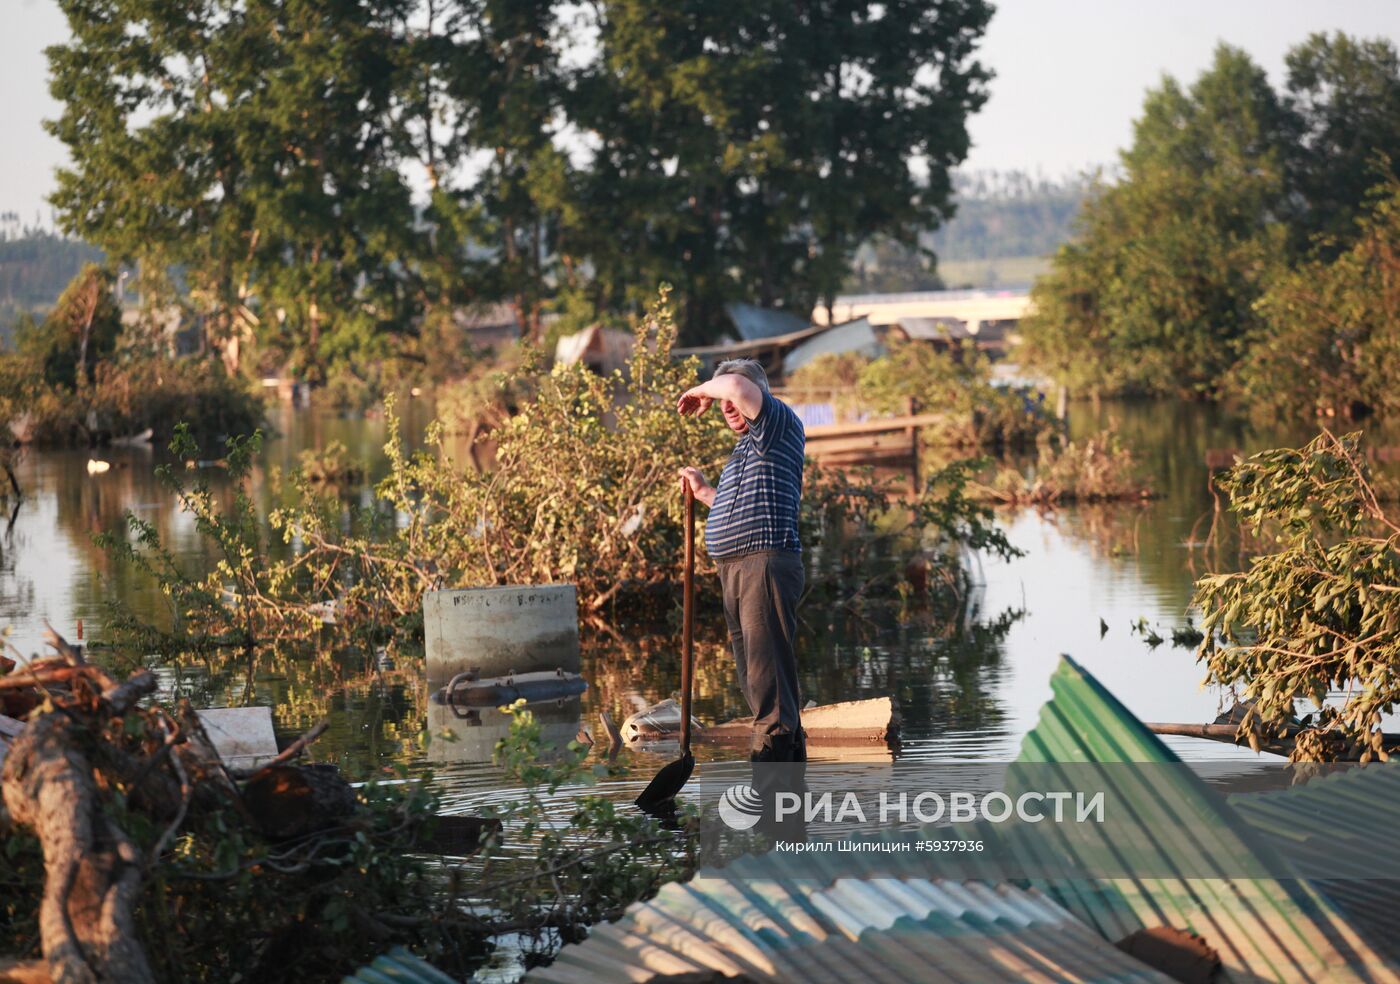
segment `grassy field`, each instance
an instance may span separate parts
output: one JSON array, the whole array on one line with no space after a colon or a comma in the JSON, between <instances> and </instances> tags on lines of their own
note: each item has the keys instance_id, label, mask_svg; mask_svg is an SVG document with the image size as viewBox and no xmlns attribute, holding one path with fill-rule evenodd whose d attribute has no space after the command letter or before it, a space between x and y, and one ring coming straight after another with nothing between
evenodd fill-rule
<instances>
[{"instance_id":1,"label":"grassy field","mask_svg":"<svg viewBox=\"0 0 1400 984\"><path fill-rule=\"evenodd\" d=\"M939 274L948 288L975 287L979 288L1002 287L1028 287L1040 274L1049 270L1050 257L1022 256L980 260L939 260L937 268Z\"/></svg>"}]
</instances>

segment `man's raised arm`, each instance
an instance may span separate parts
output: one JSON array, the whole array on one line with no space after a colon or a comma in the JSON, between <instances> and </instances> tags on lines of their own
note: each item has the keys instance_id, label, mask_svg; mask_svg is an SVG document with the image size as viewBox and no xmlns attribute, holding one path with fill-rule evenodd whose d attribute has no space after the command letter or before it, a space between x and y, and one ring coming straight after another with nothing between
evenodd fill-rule
<instances>
[{"instance_id":1,"label":"man's raised arm","mask_svg":"<svg viewBox=\"0 0 1400 984\"><path fill-rule=\"evenodd\" d=\"M685 392L678 401L677 410L682 416L698 416L708 410L713 402L727 400L733 403L744 417L750 420L756 419L763 407L763 391L754 383L741 375L728 373L716 377Z\"/></svg>"}]
</instances>

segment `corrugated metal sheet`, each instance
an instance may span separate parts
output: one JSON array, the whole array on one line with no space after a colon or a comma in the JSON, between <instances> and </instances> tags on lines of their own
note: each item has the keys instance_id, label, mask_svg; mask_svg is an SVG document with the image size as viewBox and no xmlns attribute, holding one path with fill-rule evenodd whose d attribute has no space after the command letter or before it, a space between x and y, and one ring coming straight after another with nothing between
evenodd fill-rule
<instances>
[{"instance_id":1,"label":"corrugated metal sheet","mask_svg":"<svg viewBox=\"0 0 1400 984\"><path fill-rule=\"evenodd\" d=\"M946 340L951 341L959 341L975 337L964 320L948 317L904 317L895 322L911 340L928 341Z\"/></svg>"},{"instance_id":2,"label":"corrugated metal sheet","mask_svg":"<svg viewBox=\"0 0 1400 984\"><path fill-rule=\"evenodd\" d=\"M564 984L594 984L649 980L653 975L710 972L767 981L835 982L1136 982L1166 984L1168 978L1117 950L1036 890L932 880L840 879L828 885L806 880L750 878L732 869L703 872L694 883L668 885L650 902L634 905L619 922L594 927L587 942L564 948L553 964L530 973L526 980Z\"/></svg>"},{"instance_id":3,"label":"corrugated metal sheet","mask_svg":"<svg viewBox=\"0 0 1400 984\"><path fill-rule=\"evenodd\" d=\"M342 984L458 984L460 983L432 966L403 947L396 947L362 968L354 974L343 978Z\"/></svg>"},{"instance_id":4,"label":"corrugated metal sheet","mask_svg":"<svg viewBox=\"0 0 1400 984\"><path fill-rule=\"evenodd\" d=\"M860 318L834 327L813 337L799 345L786 355L783 362L783 374L788 376L820 355L856 353L875 359L885 351L867 318Z\"/></svg>"},{"instance_id":5,"label":"corrugated metal sheet","mask_svg":"<svg viewBox=\"0 0 1400 984\"><path fill-rule=\"evenodd\" d=\"M1337 877L1313 881L1314 886L1336 904L1359 930L1392 961L1400 962L1400 935L1396 931L1400 918L1400 881L1373 877L1378 844L1389 850L1400 822L1400 762L1376 763L1316 779L1282 791L1235 794L1228 801L1248 823L1287 844L1290 854L1311 870L1327 870Z\"/></svg>"},{"instance_id":6,"label":"corrugated metal sheet","mask_svg":"<svg viewBox=\"0 0 1400 984\"><path fill-rule=\"evenodd\" d=\"M654 975L705 971L779 981L1161 981L1165 978L1111 946L1141 929L1167 927L1196 933L1221 956L1223 980L1238 982L1400 982L1393 963L1351 924L1338 904L1311 884L1295 880L1184 877L1041 879L1028 886L891 877L875 855L846 855L839 863L820 853L800 857L773 854L741 858L722 870L703 870L693 883L668 885L650 902L633 905L618 923L594 927L587 942L565 948L551 967L534 972L529 979L564 983L642 981ZM1052 676L1053 696L1023 744L1020 761L1040 763L1174 763L1178 758L1087 672L1066 657ZM1158 804L1148 815L1162 818L1162 802L1177 810L1176 837L1189 836L1192 849L1232 857L1251 850L1246 819L1185 771L1142 769L1141 788L1128 788L1135 770L1117 770L1117 794ZM1157 848L1154 870L1171 870L1173 846L1160 830L1132 831L1125 839ZM1258 802L1243 812L1281 824L1308 806ZM1042 848L1048 856L1072 857L1077 845L1067 841ZM1393 904L1374 917L1393 924ZM1325 803L1328 793L1320 788L1311 794Z\"/></svg>"},{"instance_id":7,"label":"corrugated metal sheet","mask_svg":"<svg viewBox=\"0 0 1400 984\"><path fill-rule=\"evenodd\" d=\"M791 403L790 407L802 422L804 428L831 425L837 422L835 407L830 403Z\"/></svg>"},{"instance_id":8,"label":"corrugated metal sheet","mask_svg":"<svg viewBox=\"0 0 1400 984\"><path fill-rule=\"evenodd\" d=\"M1295 879L1159 878L1146 879L1046 880L1034 884L1108 939L1118 940L1143 927L1168 926L1198 933L1220 953L1226 978L1235 981L1400 981L1400 973L1360 934L1336 905L1310 884ZM1053 697L1043 708L1036 727L1023 740L1021 762L1165 763L1180 760L1089 674L1066 656L1052 676ZM1142 789L1118 787L1119 796L1151 798L1153 816L1162 817L1164 809L1174 811L1178 830L1189 832L1192 850L1237 858L1251 850L1241 832L1245 822L1229 805L1207 794L1203 782L1181 769L1164 779L1163 770L1142 770ZM1146 844L1161 843L1154 861L1155 871L1172 865L1173 847L1161 830L1152 830L1133 840ZM1073 853L1077 845L1065 839L1059 849Z\"/></svg>"},{"instance_id":9,"label":"corrugated metal sheet","mask_svg":"<svg viewBox=\"0 0 1400 984\"><path fill-rule=\"evenodd\" d=\"M742 341L751 341L785 335L805 330L810 327L809 319L784 311L760 307L740 302L726 304L725 309Z\"/></svg>"}]
</instances>

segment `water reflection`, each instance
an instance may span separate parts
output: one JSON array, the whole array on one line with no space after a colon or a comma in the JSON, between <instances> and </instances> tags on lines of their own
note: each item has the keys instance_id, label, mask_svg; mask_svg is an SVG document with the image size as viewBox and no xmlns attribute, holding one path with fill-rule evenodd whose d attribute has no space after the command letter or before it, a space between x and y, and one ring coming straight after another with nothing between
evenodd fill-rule
<instances>
[{"instance_id":1,"label":"water reflection","mask_svg":"<svg viewBox=\"0 0 1400 984\"><path fill-rule=\"evenodd\" d=\"M1026 557L1010 562L982 561L979 590L955 619L901 618L890 609L851 619L817 607L804 611L799 656L804 696L822 703L888 694L899 698L904 720L901 755L917 759L993 759L1011 757L1049 692L1047 680L1060 652L1070 652L1145 720L1209 721L1225 697L1198 684L1203 673L1188 650L1146 647L1128 628L1141 617L1165 627L1182 623L1196 574L1243 564L1250 546L1216 505L1207 477L1225 449L1251 451L1310 438L1307 428L1256 429L1202 405L1164 403L1075 406L1070 419L1075 439L1112 425L1137 452L1162 497L1150 503L1004 513L1002 523ZM121 528L125 509L153 525L180 562L197 571L213 559L152 471L162 451L124 447L99 453L113 467L103 475L87 475L87 452L27 453L17 467L26 497L0 540L0 620L13 626L12 642L24 653L37 651L45 617L71 638L82 619L88 638L102 638L106 602L117 597L145 618L161 619L166 600L130 568L113 564L90 542L93 533ZM402 770L437 773L461 808L506 794L489 755L504 726L483 719L454 744L432 736L448 723L429 704L417 653L398 652L395 669L381 671L369 653L318 653L304 660L226 653L213 662L161 669L164 693L204 704L271 703L280 734L295 735L325 716L333 723L317 750L361 778ZM589 693L551 719L551 736L566 744L582 726L601 739L603 710L619 723L639 707L673 694L679 681L678 632L667 626L622 625L588 639L582 657ZM371 485L385 470L383 419L345 419L308 412L279 415L253 478L254 499L266 511L286 493L277 479L297 466L301 451L337 440L367 465L366 481L334 491L341 516L372 502ZM719 611L702 611L697 636L696 715L707 724L744 716ZM413 443L432 414L431 404L419 401L404 405L404 434ZM642 783L667 755L653 750L623 753ZM1235 749L1182 739L1173 742L1188 757L1239 756ZM1370 440L1381 445L1400 443L1391 431L1376 429ZM702 748L701 758L735 757L735 749ZM223 473L213 468L204 473L218 490ZM466 463L465 447L450 452Z\"/></svg>"},{"instance_id":2,"label":"water reflection","mask_svg":"<svg viewBox=\"0 0 1400 984\"><path fill-rule=\"evenodd\" d=\"M507 738L512 718L497 708L468 707L442 703L430 699L427 706L427 725L430 737L424 759L436 769L456 763L491 764L497 743ZM541 728L541 741L560 755L577 736L581 724L582 702L579 696L560 700L534 703L528 706Z\"/></svg>"}]
</instances>

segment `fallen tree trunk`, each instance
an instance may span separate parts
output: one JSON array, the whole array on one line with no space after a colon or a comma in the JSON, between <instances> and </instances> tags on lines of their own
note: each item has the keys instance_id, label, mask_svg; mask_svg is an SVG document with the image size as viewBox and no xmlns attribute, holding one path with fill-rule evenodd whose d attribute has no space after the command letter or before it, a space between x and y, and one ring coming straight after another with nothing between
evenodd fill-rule
<instances>
[{"instance_id":1,"label":"fallen tree trunk","mask_svg":"<svg viewBox=\"0 0 1400 984\"><path fill-rule=\"evenodd\" d=\"M42 845L46 876L39 917L42 948L52 976L56 981L90 984L102 982L154 983L151 967L139 943L133 912L140 891L143 859L131 840L105 813L93 780L93 767L81 749L83 741L80 725L60 708L35 718L11 743L3 771L3 796L11 822L32 829ZM147 671L130 681L114 696L128 704L110 703L107 709L119 713L139 696L155 689L155 677Z\"/></svg>"}]
</instances>

